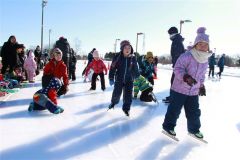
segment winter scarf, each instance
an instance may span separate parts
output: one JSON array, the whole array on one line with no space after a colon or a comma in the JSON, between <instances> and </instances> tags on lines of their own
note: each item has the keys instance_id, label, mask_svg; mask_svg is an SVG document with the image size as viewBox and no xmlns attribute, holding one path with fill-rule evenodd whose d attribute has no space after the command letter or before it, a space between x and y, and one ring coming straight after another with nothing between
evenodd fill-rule
<instances>
[{"instance_id":1,"label":"winter scarf","mask_svg":"<svg viewBox=\"0 0 240 160\"><path fill-rule=\"evenodd\" d=\"M208 58L213 54L211 53L205 52L197 50L194 48L191 50L191 52L195 60L200 63L204 63L208 62Z\"/></svg>"}]
</instances>

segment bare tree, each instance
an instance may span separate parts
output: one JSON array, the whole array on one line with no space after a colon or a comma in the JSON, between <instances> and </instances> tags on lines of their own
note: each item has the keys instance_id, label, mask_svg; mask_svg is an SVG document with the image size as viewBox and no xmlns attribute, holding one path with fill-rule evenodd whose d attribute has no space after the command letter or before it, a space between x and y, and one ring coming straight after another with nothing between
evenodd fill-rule
<instances>
[{"instance_id":1,"label":"bare tree","mask_svg":"<svg viewBox=\"0 0 240 160\"><path fill-rule=\"evenodd\" d=\"M76 37L74 41L75 43L75 51L77 55L80 51L81 53L81 40L77 38Z\"/></svg>"}]
</instances>

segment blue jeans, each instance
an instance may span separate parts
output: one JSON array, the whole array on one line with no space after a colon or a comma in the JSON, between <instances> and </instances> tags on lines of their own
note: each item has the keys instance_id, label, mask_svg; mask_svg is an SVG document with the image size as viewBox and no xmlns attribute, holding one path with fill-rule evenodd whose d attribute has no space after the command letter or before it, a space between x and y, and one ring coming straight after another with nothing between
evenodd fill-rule
<instances>
[{"instance_id":1,"label":"blue jeans","mask_svg":"<svg viewBox=\"0 0 240 160\"><path fill-rule=\"evenodd\" d=\"M185 113L187 120L187 122L188 132L193 133L198 133L201 126L200 119L201 112L199 108L199 99L198 95L194 96L190 96L179 93L172 90L170 92L170 103L168 107L167 113L166 113L163 125L163 129L168 130L173 130L176 125L177 119L178 119L181 112L182 107L184 106Z\"/></svg>"}]
</instances>

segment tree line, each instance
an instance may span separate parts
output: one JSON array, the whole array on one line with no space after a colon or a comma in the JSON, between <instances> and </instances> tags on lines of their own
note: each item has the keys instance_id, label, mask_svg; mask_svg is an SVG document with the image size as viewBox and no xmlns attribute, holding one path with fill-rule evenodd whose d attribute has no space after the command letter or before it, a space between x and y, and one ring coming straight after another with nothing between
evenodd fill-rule
<instances>
[{"instance_id":1,"label":"tree line","mask_svg":"<svg viewBox=\"0 0 240 160\"><path fill-rule=\"evenodd\" d=\"M232 56L226 55L225 58L225 66L232 67L240 67L240 55L236 56ZM158 61L159 63L164 65L169 64L171 64L172 63L171 58L171 56L166 54L167 55L163 55L158 57ZM105 52L104 59L107 60L112 60L112 58L118 53L111 52L107 52L106 54ZM77 58L78 60L83 59L87 60L87 55L78 55L77 53ZM217 55L216 58L216 62L218 62L218 61L221 56L222 55ZM138 57L140 56L140 54L135 52L134 54ZM1 50L2 46L0 46L0 52L1 54Z\"/></svg>"}]
</instances>

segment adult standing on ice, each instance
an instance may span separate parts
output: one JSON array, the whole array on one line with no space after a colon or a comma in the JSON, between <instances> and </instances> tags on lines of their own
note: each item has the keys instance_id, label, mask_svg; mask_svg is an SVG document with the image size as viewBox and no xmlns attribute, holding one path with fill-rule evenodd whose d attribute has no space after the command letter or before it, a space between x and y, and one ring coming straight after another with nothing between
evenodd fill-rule
<instances>
[{"instance_id":1,"label":"adult standing on ice","mask_svg":"<svg viewBox=\"0 0 240 160\"><path fill-rule=\"evenodd\" d=\"M208 66L208 59L212 54L208 52L209 50L209 36L205 32L206 28L200 27L197 31L197 36L194 43L193 48L189 51L187 51L179 57L175 65L174 70L175 77L172 84L170 92L170 103L162 126L163 126L164 131L173 136L176 136L174 129L183 105L184 106L187 122L188 132L192 134L198 138L203 138L203 134L199 130L201 126L200 119L201 112L199 108L199 95L201 96L206 95L206 91L204 85L205 76Z\"/></svg>"},{"instance_id":2,"label":"adult standing on ice","mask_svg":"<svg viewBox=\"0 0 240 160\"><path fill-rule=\"evenodd\" d=\"M214 53L210 56L209 61L209 72L208 76L209 78L211 74L213 79L214 77L214 69L216 64L215 57L215 53Z\"/></svg>"},{"instance_id":3,"label":"adult standing on ice","mask_svg":"<svg viewBox=\"0 0 240 160\"><path fill-rule=\"evenodd\" d=\"M112 95L111 104L109 105L109 109L115 108L114 107L114 105L118 103L120 99L122 93L123 91L123 104L122 109L126 116L129 116L130 107L132 102L132 98L133 84L134 79L140 76L139 70L137 62L135 55L134 57L133 49L129 41L125 40L120 43L120 53L119 53L113 58L109 73L109 82L111 86L114 85L114 89Z\"/></svg>"},{"instance_id":4,"label":"adult standing on ice","mask_svg":"<svg viewBox=\"0 0 240 160\"><path fill-rule=\"evenodd\" d=\"M219 60L218 62L219 72L216 74L220 77L218 78L221 78L221 75L224 69L225 59L225 54L223 54Z\"/></svg>"},{"instance_id":5,"label":"adult standing on ice","mask_svg":"<svg viewBox=\"0 0 240 160\"><path fill-rule=\"evenodd\" d=\"M185 51L183 43L184 39L180 34L179 32L178 34L178 29L175 27L171 27L168 31L169 37L170 35L170 40L172 41L171 48L172 67L173 69L174 67L176 62L180 55L184 53ZM167 103L169 103L170 96L166 97L163 101ZM171 86L172 84L175 76L173 71L171 79Z\"/></svg>"},{"instance_id":6,"label":"adult standing on ice","mask_svg":"<svg viewBox=\"0 0 240 160\"><path fill-rule=\"evenodd\" d=\"M59 38L60 39L56 41L55 48L59 48L61 50L62 54L62 60L66 66L67 68L67 72L69 77L69 63L71 48L69 43L67 39L68 38L64 38L63 36Z\"/></svg>"}]
</instances>

